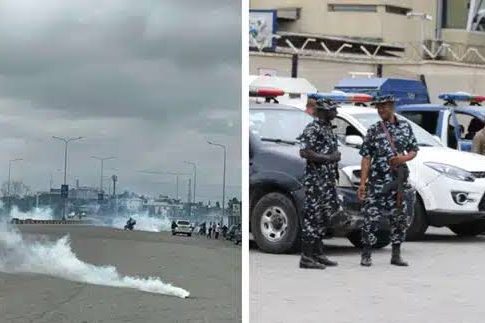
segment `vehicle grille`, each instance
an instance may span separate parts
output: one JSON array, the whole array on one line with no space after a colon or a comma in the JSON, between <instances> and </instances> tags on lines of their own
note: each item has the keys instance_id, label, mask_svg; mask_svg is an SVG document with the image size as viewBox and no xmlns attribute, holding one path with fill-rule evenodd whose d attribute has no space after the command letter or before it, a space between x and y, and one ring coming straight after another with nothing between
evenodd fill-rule
<instances>
[{"instance_id":1,"label":"vehicle grille","mask_svg":"<svg viewBox=\"0 0 485 323\"><path fill-rule=\"evenodd\" d=\"M480 212L481 211L485 211L485 193L481 200L478 206Z\"/></svg>"},{"instance_id":2,"label":"vehicle grille","mask_svg":"<svg viewBox=\"0 0 485 323\"><path fill-rule=\"evenodd\" d=\"M475 178L485 178L485 171L480 171L482 172L471 172Z\"/></svg>"}]
</instances>

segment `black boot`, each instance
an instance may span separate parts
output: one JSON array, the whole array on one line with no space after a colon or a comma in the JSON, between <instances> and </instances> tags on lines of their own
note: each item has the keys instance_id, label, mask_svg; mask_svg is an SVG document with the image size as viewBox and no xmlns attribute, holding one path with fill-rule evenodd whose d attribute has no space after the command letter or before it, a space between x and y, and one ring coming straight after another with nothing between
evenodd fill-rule
<instances>
[{"instance_id":1,"label":"black boot","mask_svg":"<svg viewBox=\"0 0 485 323\"><path fill-rule=\"evenodd\" d=\"M401 266L408 266L408 263L403 260L401 256L400 249L400 244L393 244L392 247L392 252L391 263L392 265Z\"/></svg>"},{"instance_id":2,"label":"black boot","mask_svg":"<svg viewBox=\"0 0 485 323\"><path fill-rule=\"evenodd\" d=\"M338 263L327 258L324 254L323 242L319 241L314 244L314 246L313 259L317 262L326 266L336 266L339 264Z\"/></svg>"},{"instance_id":3,"label":"black boot","mask_svg":"<svg viewBox=\"0 0 485 323\"><path fill-rule=\"evenodd\" d=\"M313 258L313 243L303 242L302 241L301 252L301 257L300 262L299 264L300 268L315 269L326 269L325 265L318 262Z\"/></svg>"},{"instance_id":4,"label":"black boot","mask_svg":"<svg viewBox=\"0 0 485 323\"><path fill-rule=\"evenodd\" d=\"M369 267L372 265L371 252L371 247L369 246L364 245L361 255L361 266L364 266Z\"/></svg>"}]
</instances>

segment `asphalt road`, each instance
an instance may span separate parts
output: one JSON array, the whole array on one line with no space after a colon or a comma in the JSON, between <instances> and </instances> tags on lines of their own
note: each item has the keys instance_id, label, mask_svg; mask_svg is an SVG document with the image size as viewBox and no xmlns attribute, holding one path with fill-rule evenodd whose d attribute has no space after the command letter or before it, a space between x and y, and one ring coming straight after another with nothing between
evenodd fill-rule
<instances>
[{"instance_id":1,"label":"asphalt road","mask_svg":"<svg viewBox=\"0 0 485 323\"><path fill-rule=\"evenodd\" d=\"M390 246L373 254L374 266L365 269L359 265L360 259L359 253L346 239L340 238L328 241L330 258L339 261L339 267L322 270L298 270L299 255L274 255L261 253L256 249L250 250L250 311L251 323L294 322L327 322L331 323L352 322L404 322L422 323L433 322L472 323L485 322L485 236L473 238L458 238L447 229L429 229L425 241L405 243L402 254L411 266L407 268L401 268L390 265Z\"/></svg>"},{"instance_id":2,"label":"asphalt road","mask_svg":"<svg viewBox=\"0 0 485 323\"><path fill-rule=\"evenodd\" d=\"M186 299L143 292L133 289L90 285L37 274L12 274L0 273L0 322L44 322L48 323L67 322L241 322L241 250L230 242L210 240L199 237L190 238L163 233L131 232L113 229L78 225L19 225L24 236L35 241L45 235L50 239L56 239L68 232L71 238L73 250L81 260L98 265L114 265L122 275L143 276L158 276L165 282L170 282L189 291L191 295Z\"/></svg>"}]
</instances>

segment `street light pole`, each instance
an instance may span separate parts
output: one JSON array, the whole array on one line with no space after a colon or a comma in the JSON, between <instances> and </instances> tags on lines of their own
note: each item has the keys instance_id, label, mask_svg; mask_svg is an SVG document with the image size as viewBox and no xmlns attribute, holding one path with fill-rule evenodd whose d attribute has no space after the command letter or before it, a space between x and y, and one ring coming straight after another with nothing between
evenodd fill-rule
<instances>
[{"instance_id":1,"label":"street light pole","mask_svg":"<svg viewBox=\"0 0 485 323\"><path fill-rule=\"evenodd\" d=\"M65 146L64 163L64 185L66 185L67 179L67 168L68 150L68 145L70 142L79 140L83 138L83 137L66 138L54 136L51 138L64 142Z\"/></svg>"},{"instance_id":2,"label":"street light pole","mask_svg":"<svg viewBox=\"0 0 485 323\"><path fill-rule=\"evenodd\" d=\"M196 201L196 189L197 171L197 166L195 162L188 161L184 161L185 163L193 166L193 173L194 171L193 179L194 183L193 184L193 202L195 205Z\"/></svg>"},{"instance_id":3,"label":"street light pole","mask_svg":"<svg viewBox=\"0 0 485 323\"><path fill-rule=\"evenodd\" d=\"M101 165L100 185L100 193L103 193L103 180L104 162L106 160L111 160L117 158L113 156L109 157L105 157L91 156L91 158L95 159L99 161L100 161Z\"/></svg>"},{"instance_id":4,"label":"street light pole","mask_svg":"<svg viewBox=\"0 0 485 323\"><path fill-rule=\"evenodd\" d=\"M222 148L224 152L224 156L223 173L223 182L222 201L222 218L221 223L223 222L225 214L225 192L226 172L226 146L222 144L215 143L208 141L208 144Z\"/></svg>"},{"instance_id":5,"label":"street light pole","mask_svg":"<svg viewBox=\"0 0 485 323\"><path fill-rule=\"evenodd\" d=\"M11 186L11 166L13 162L20 161L24 159L18 158L10 160L9 161L8 178L8 185L7 189L8 201L8 208L10 212L11 204L10 188Z\"/></svg>"}]
</instances>

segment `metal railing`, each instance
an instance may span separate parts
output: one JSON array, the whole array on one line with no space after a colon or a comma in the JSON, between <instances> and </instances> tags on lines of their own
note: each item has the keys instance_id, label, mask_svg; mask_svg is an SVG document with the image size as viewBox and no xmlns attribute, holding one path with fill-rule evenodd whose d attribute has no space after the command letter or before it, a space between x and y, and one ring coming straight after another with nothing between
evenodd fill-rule
<instances>
[{"instance_id":1,"label":"metal railing","mask_svg":"<svg viewBox=\"0 0 485 323\"><path fill-rule=\"evenodd\" d=\"M461 43L456 43L433 40L427 40L423 42L407 42L387 44L360 44L357 42L352 43L342 40L341 45L332 49L328 43L331 42L335 43L335 40L320 40L310 37L298 37L301 46L297 45L285 35L279 35L275 34L271 36L272 40L277 39L278 43L273 50L269 50L260 43L250 34L250 48L259 52L270 52L288 54L296 54L305 56L324 57L347 58L361 59L373 61L398 60L417 62L422 60L443 61L447 61L471 64L485 64L485 46L471 46ZM311 50L309 47L310 43L312 46Z\"/></svg>"}]
</instances>

